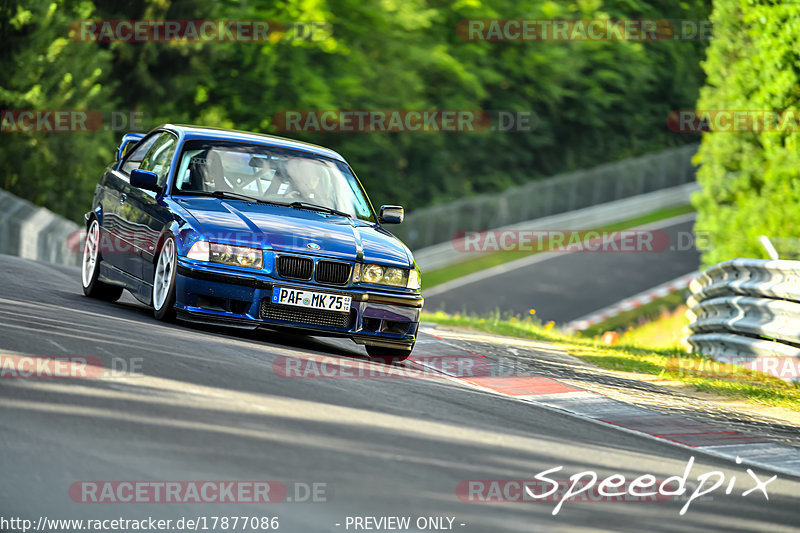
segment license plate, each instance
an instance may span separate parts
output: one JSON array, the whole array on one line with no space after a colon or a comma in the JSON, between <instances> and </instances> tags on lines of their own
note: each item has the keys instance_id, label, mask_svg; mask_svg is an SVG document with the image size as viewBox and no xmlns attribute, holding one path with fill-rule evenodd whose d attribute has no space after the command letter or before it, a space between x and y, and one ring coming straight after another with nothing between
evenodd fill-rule
<instances>
[{"instance_id":1,"label":"license plate","mask_svg":"<svg viewBox=\"0 0 800 533\"><path fill-rule=\"evenodd\" d=\"M273 287L271 302L275 304L279 304L332 311L346 313L350 311L352 297L348 296L326 293L321 293L304 290L280 287Z\"/></svg>"}]
</instances>

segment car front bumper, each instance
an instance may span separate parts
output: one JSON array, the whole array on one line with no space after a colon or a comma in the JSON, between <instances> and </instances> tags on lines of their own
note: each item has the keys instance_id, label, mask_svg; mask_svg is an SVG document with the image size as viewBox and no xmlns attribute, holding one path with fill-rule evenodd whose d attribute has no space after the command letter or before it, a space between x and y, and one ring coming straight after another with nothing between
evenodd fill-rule
<instances>
[{"instance_id":1,"label":"car front bumper","mask_svg":"<svg viewBox=\"0 0 800 533\"><path fill-rule=\"evenodd\" d=\"M179 258L176 276L176 307L180 318L186 321L252 329L263 327L297 329L311 334L350 337L357 343L391 347L409 347L415 342L423 300L420 294L394 292L358 287L338 287L271 278L262 274L229 270L224 267L197 265ZM351 296L351 311L346 314L271 303L272 288L276 286Z\"/></svg>"}]
</instances>

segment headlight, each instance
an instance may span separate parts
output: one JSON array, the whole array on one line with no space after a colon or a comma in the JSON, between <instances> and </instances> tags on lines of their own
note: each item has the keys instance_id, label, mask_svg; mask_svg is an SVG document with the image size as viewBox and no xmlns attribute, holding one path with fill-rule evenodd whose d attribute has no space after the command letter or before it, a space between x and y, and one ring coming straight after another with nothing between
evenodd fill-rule
<instances>
[{"instance_id":1,"label":"headlight","mask_svg":"<svg viewBox=\"0 0 800 533\"><path fill-rule=\"evenodd\" d=\"M357 264L354 273L353 281L402 287L406 287L409 279L409 270L393 267L388 267L372 264L365 264L361 265Z\"/></svg>"},{"instance_id":2,"label":"headlight","mask_svg":"<svg viewBox=\"0 0 800 533\"><path fill-rule=\"evenodd\" d=\"M421 290L421 276L419 270L414 269L410 271L408 279L407 288L417 290Z\"/></svg>"},{"instance_id":3,"label":"headlight","mask_svg":"<svg viewBox=\"0 0 800 533\"><path fill-rule=\"evenodd\" d=\"M187 255L188 258L196 260L257 269L263 268L263 253L260 249L216 243L210 243L206 241L198 241L193 244Z\"/></svg>"}]
</instances>

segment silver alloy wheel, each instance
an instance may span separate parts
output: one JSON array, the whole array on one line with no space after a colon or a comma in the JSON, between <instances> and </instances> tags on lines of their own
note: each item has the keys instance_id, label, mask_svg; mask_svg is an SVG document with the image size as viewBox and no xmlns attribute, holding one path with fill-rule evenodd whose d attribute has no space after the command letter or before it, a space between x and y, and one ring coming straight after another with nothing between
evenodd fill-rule
<instances>
[{"instance_id":1,"label":"silver alloy wheel","mask_svg":"<svg viewBox=\"0 0 800 533\"><path fill-rule=\"evenodd\" d=\"M94 218L87 232L83 254L82 265L82 284L85 289L91 284L97 264L98 253L100 240L100 231L98 221Z\"/></svg>"},{"instance_id":2,"label":"silver alloy wheel","mask_svg":"<svg viewBox=\"0 0 800 533\"><path fill-rule=\"evenodd\" d=\"M169 238L164 243L158 261L155 272L153 286L153 305L156 310L161 310L169 295L173 278L173 274L175 255L175 245L173 239Z\"/></svg>"}]
</instances>

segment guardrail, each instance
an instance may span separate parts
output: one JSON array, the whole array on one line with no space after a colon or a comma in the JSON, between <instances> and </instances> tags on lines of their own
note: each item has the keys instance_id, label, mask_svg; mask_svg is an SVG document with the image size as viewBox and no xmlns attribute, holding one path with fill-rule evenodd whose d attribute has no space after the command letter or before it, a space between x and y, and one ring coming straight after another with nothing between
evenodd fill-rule
<instances>
[{"instance_id":1,"label":"guardrail","mask_svg":"<svg viewBox=\"0 0 800 533\"><path fill-rule=\"evenodd\" d=\"M521 222L517 224L496 228L495 231L534 230L590 230L636 218L660 209L688 204L693 193L701 188L696 182L657 191L556 215ZM483 252L465 252L464 236L435 245L414 250L414 256L423 273L469 260L481 256Z\"/></svg>"},{"instance_id":2,"label":"guardrail","mask_svg":"<svg viewBox=\"0 0 800 533\"><path fill-rule=\"evenodd\" d=\"M71 248L69 239L79 238L78 230L83 229L73 222L59 216L44 208L39 207L0 188L0 253L46 262L68 265L80 265L81 255ZM72 248L80 249L80 245L72 242Z\"/></svg>"},{"instance_id":3,"label":"guardrail","mask_svg":"<svg viewBox=\"0 0 800 533\"><path fill-rule=\"evenodd\" d=\"M564 325L563 329L568 332L582 331L619 315L623 313L647 304L657 299L665 297L673 292L685 289L698 274L696 271L679 277L675 279L661 284L620 301L612 305L573 320Z\"/></svg>"},{"instance_id":4,"label":"guardrail","mask_svg":"<svg viewBox=\"0 0 800 533\"><path fill-rule=\"evenodd\" d=\"M723 362L737 364L764 371L782 378L797 381L800 362L800 261L748 259L733 259L709 268L690 284L691 295L688 299L689 336L684 340L688 348Z\"/></svg>"},{"instance_id":5,"label":"guardrail","mask_svg":"<svg viewBox=\"0 0 800 533\"><path fill-rule=\"evenodd\" d=\"M402 225L392 228L392 232L400 238L414 251L449 241L457 230L483 231L568 212L694 182L695 166L691 161L698 148L696 143L606 164L595 167L557 175L510 188L498 193L465 198L445 204L418 209L408 213Z\"/></svg>"}]
</instances>

